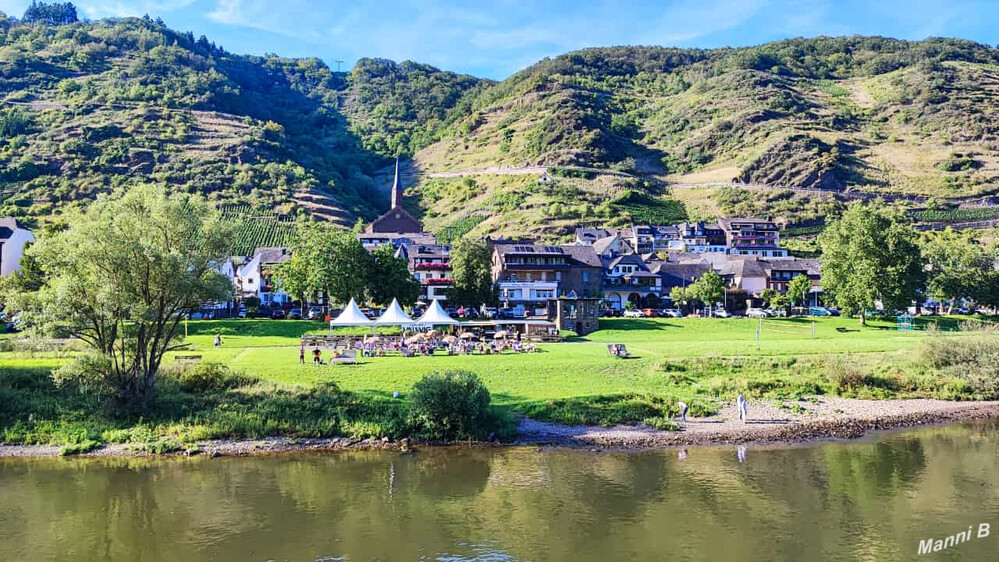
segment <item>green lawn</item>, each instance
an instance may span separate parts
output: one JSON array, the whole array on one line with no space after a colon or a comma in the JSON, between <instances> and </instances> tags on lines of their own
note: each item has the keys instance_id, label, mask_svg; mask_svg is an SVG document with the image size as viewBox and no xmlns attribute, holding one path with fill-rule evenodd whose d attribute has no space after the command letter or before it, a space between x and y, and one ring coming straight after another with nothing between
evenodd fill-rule
<instances>
[{"instance_id":1,"label":"green lawn","mask_svg":"<svg viewBox=\"0 0 999 562\"><path fill-rule=\"evenodd\" d=\"M862 328L855 318L765 319L757 350L758 319L605 319L599 332L571 341L541 345L539 353L519 354L362 359L359 365L299 366L298 349L300 335L326 333L325 325L312 321L264 320L190 321L184 354L201 353L204 363L220 363L257 381L242 387L201 395L181 391L167 380L156 408L141 417L124 420L109 418L89 403L41 381L47 372L70 360L72 352L0 351L0 403L6 402L9 413L0 412L0 442L32 441L70 443L129 439L141 427L139 434L149 436L175 435L183 439L272 435L399 435L405 431L403 417L410 387L428 372L453 369L473 371L484 380L498 409L524 412L534 417L569 423L606 423L665 420L678 398L689 402L697 413L709 413L741 391L755 398L796 399L808 394L835 393L864 397L933 396L947 398L975 398L975 392L967 382L932 372L919 358L925 331L898 332L892 322L874 321ZM628 360L612 357L606 349L609 343L624 343L632 355ZM942 332L957 329L960 320L938 319ZM222 349L213 348L215 333L223 335ZM178 364L169 356L164 364L171 370ZM965 338L967 334L955 333L946 337Z\"/></svg>"}]
</instances>

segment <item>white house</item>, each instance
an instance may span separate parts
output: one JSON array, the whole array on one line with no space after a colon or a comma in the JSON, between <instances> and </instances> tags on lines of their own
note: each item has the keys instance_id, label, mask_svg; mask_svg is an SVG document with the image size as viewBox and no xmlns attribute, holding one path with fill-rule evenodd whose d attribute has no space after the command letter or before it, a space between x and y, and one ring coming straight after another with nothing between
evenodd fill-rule
<instances>
[{"instance_id":1,"label":"white house","mask_svg":"<svg viewBox=\"0 0 999 562\"><path fill-rule=\"evenodd\" d=\"M0 276L7 276L20 270L20 263L26 244L36 241L31 231L25 228L13 217L0 218Z\"/></svg>"},{"instance_id":2,"label":"white house","mask_svg":"<svg viewBox=\"0 0 999 562\"><path fill-rule=\"evenodd\" d=\"M235 271L234 282L238 295L243 298L254 296L259 298L262 304L283 304L289 302L290 298L283 292L272 286L271 282L274 266L287 260L292 255L287 248L275 247L259 247L254 253L253 257Z\"/></svg>"}]
</instances>

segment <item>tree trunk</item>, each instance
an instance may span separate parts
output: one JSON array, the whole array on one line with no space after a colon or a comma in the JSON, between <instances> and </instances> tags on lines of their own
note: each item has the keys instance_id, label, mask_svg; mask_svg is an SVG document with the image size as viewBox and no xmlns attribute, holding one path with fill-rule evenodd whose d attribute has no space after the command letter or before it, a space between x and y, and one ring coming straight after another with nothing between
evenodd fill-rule
<instances>
[{"instance_id":1,"label":"tree trunk","mask_svg":"<svg viewBox=\"0 0 999 562\"><path fill-rule=\"evenodd\" d=\"M865 326L866 326L866 312L862 309L861 308L860 315L860 325Z\"/></svg>"}]
</instances>

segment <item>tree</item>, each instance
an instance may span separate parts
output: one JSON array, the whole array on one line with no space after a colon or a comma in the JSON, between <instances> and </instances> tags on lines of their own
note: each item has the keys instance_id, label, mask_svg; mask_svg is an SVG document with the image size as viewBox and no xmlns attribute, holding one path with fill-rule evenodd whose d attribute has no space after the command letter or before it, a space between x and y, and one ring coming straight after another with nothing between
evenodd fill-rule
<instances>
[{"instance_id":1,"label":"tree","mask_svg":"<svg viewBox=\"0 0 999 562\"><path fill-rule=\"evenodd\" d=\"M786 293L786 297L790 304L803 306L807 301L807 297L812 287L811 279L806 275L802 274L794 277L788 284Z\"/></svg>"},{"instance_id":2,"label":"tree","mask_svg":"<svg viewBox=\"0 0 999 562\"><path fill-rule=\"evenodd\" d=\"M713 270L709 270L694 282L688 289L690 297L702 302L706 307L712 307L724 298L725 283L721 276Z\"/></svg>"},{"instance_id":3,"label":"tree","mask_svg":"<svg viewBox=\"0 0 999 562\"><path fill-rule=\"evenodd\" d=\"M787 297L778 291L768 288L761 292L760 297L765 306L776 309L778 309L786 307L788 303Z\"/></svg>"},{"instance_id":4,"label":"tree","mask_svg":"<svg viewBox=\"0 0 999 562\"><path fill-rule=\"evenodd\" d=\"M492 278L492 249L484 240L467 237L458 239L453 245L450 254L450 262L452 270L453 282L449 297L452 303L458 305L475 307L484 304L494 305L498 300L497 290Z\"/></svg>"},{"instance_id":5,"label":"tree","mask_svg":"<svg viewBox=\"0 0 999 562\"><path fill-rule=\"evenodd\" d=\"M867 204L853 203L841 218L830 223L819 239L823 257L822 270L823 291L830 294L839 307L851 314L859 314L861 325L866 324L866 312L880 303L889 310L907 308L916 297L924 279L923 262L918 242L920 236L902 213L879 203Z\"/></svg>"},{"instance_id":6,"label":"tree","mask_svg":"<svg viewBox=\"0 0 999 562\"><path fill-rule=\"evenodd\" d=\"M288 294L301 296L324 291L332 302L346 303L353 298L364 302L372 259L353 232L338 228L326 223L304 222L299 225L295 238L291 243L292 257L278 268L277 285Z\"/></svg>"},{"instance_id":7,"label":"tree","mask_svg":"<svg viewBox=\"0 0 999 562\"><path fill-rule=\"evenodd\" d=\"M53 3L37 2L37 0L33 0L22 16L22 21L26 23L39 23L50 26L54 26L70 24L79 20L75 6L71 2L61 3Z\"/></svg>"},{"instance_id":8,"label":"tree","mask_svg":"<svg viewBox=\"0 0 999 562\"><path fill-rule=\"evenodd\" d=\"M687 288L680 286L674 286L670 291L669 296L672 302L676 305L678 305L682 312L684 310L686 305L690 299Z\"/></svg>"},{"instance_id":9,"label":"tree","mask_svg":"<svg viewBox=\"0 0 999 562\"><path fill-rule=\"evenodd\" d=\"M99 356L90 364L100 366L95 374L122 407L144 407L153 393L155 380L164 354L175 347L179 325L184 312L201 307L204 302L229 299L233 291L230 281L217 271L227 256L232 231L202 199L190 195L168 197L162 188L134 187L127 192L100 197L84 211L69 215L67 230L41 237L27 252L42 271L42 284L35 293L21 292L15 296L15 307L25 311L30 327L56 326L87 343Z\"/></svg>"},{"instance_id":10,"label":"tree","mask_svg":"<svg viewBox=\"0 0 999 562\"><path fill-rule=\"evenodd\" d=\"M982 293L983 286L987 286L990 276L995 275L996 251L979 242L970 232L955 231L948 228L942 231L930 232L925 233L922 250L928 266L926 289L929 295L937 301L949 301L951 310L955 302L964 299L979 301L981 297L987 298L987 294Z\"/></svg>"},{"instance_id":11,"label":"tree","mask_svg":"<svg viewBox=\"0 0 999 562\"><path fill-rule=\"evenodd\" d=\"M390 244L385 244L376 249L372 254L373 262L371 267L367 284L367 294L370 301L376 305L387 306L396 297L402 305L409 306L413 305L419 297L420 289L420 284L408 269L408 263L406 259L396 256L396 252Z\"/></svg>"}]
</instances>

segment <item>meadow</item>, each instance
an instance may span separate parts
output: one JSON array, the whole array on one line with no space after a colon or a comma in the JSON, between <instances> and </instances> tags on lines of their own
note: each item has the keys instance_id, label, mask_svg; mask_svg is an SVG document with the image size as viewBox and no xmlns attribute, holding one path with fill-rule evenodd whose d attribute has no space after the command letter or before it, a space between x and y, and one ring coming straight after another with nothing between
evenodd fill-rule
<instances>
[{"instance_id":1,"label":"meadow","mask_svg":"<svg viewBox=\"0 0 999 562\"><path fill-rule=\"evenodd\" d=\"M190 321L185 328L187 349L172 354L201 355L201 365L222 365L234 382L193 390L185 387L183 372L191 366L168 355L156 404L141 416L113 416L68 389L53 387L46 373L69 361L78 352L40 348L24 349L10 343L0 355L0 403L9 406L0 412L0 440L9 443L87 443L174 440L178 444L207 438L230 437L352 435L357 437L406 435L407 393L422 376L435 371L464 370L478 374L488 388L499 420L498 435L511 436L517 415L570 424L657 423L674 415L676 399L691 403L693 415L711 414L741 391L753 398L794 401L819 393L872 398L921 397L975 399L977 388L957 375L937 373L920 355L926 338L966 338L970 322L947 318L919 320L914 331L898 331L893 320L871 320L866 328L850 318L729 319L603 319L599 332L539 346L538 353L494 355L360 358L360 365L298 365L300 336L327 333L323 324L305 320L240 320ZM610 355L607 345L625 344L632 357L623 359ZM223 347L214 348L214 335L222 335ZM936 324L929 337L926 329L930 322Z\"/></svg>"}]
</instances>

